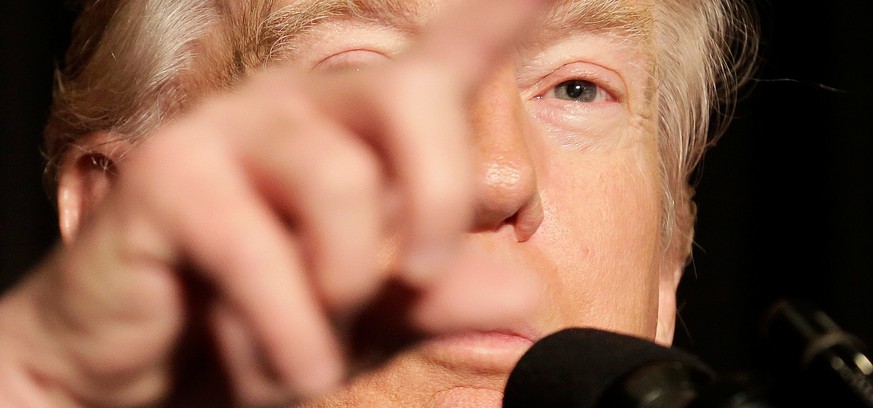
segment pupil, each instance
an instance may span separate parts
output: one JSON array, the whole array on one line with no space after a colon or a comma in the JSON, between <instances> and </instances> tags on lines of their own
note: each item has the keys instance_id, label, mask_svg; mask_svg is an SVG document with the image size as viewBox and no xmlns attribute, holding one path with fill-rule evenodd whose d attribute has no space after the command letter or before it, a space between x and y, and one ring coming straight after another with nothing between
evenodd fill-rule
<instances>
[{"instance_id":1,"label":"pupil","mask_svg":"<svg viewBox=\"0 0 873 408\"><path fill-rule=\"evenodd\" d=\"M566 84L566 89L567 95L571 98L575 99L581 97L585 90L582 83L578 81L573 81Z\"/></svg>"}]
</instances>

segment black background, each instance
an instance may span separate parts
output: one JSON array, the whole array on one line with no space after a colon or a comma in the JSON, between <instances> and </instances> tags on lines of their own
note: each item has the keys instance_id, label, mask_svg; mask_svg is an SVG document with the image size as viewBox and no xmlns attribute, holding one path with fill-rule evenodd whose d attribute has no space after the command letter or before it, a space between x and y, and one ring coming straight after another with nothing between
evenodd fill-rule
<instances>
[{"instance_id":1,"label":"black background","mask_svg":"<svg viewBox=\"0 0 873 408\"><path fill-rule=\"evenodd\" d=\"M804 298L818 305L847 330L873 346L873 159L873 100L873 66L869 60L873 54L873 3L863 0L808 2L770 0L758 2L763 35L761 68L752 87L746 91L728 134L709 152L700 171L698 193L699 213L694 260L679 291L680 317L675 344L693 352L721 372L733 372L759 368L764 362L758 326L763 314L774 300L784 297ZM0 11L0 198L0 289L7 286L42 257L57 239L55 215L41 183L42 159L40 152L41 132L50 99L52 72L66 45L73 12L59 0L1 0Z\"/></svg>"}]
</instances>

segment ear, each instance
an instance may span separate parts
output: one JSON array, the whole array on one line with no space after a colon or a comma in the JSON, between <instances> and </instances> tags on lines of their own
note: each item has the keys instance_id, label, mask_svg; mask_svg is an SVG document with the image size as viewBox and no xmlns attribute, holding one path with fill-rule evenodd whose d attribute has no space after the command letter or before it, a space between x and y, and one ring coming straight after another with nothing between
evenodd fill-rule
<instances>
[{"instance_id":1,"label":"ear","mask_svg":"<svg viewBox=\"0 0 873 408\"><path fill-rule=\"evenodd\" d=\"M655 342L664 346L670 346L673 342L677 312L676 299L676 293L686 265L691 253L694 229L694 221L696 217L696 206L691 200L694 191L689 187L677 201L675 210L676 216L676 221L669 246L664 259L659 276L659 298L658 321Z\"/></svg>"},{"instance_id":2,"label":"ear","mask_svg":"<svg viewBox=\"0 0 873 408\"><path fill-rule=\"evenodd\" d=\"M674 336L677 310L676 303L676 292L682 275L683 267L677 267L671 271L666 268L660 272L659 287L658 317L655 342L663 346L669 347L672 343Z\"/></svg>"},{"instance_id":3,"label":"ear","mask_svg":"<svg viewBox=\"0 0 873 408\"><path fill-rule=\"evenodd\" d=\"M96 206L105 198L111 187L116 174L116 164L123 154L130 147L128 143L107 132L96 132L81 139L68 148L62 159L58 178L57 197L59 227L62 240L68 243L75 239L77 232L84 221L88 219Z\"/></svg>"}]
</instances>

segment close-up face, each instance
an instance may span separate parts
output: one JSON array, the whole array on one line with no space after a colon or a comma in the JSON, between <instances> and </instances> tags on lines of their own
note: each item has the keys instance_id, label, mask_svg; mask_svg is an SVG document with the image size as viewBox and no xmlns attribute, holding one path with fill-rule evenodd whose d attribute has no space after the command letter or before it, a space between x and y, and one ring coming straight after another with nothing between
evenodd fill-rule
<instances>
[{"instance_id":1,"label":"close-up face","mask_svg":"<svg viewBox=\"0 0 873 408\"><path fill-rule=\"evenodd\" d=\"M114 13L99 44L91 49L86 37L73 44L85 51L73 59L47 131L47 156L56 161L76 143L86 152L103 137L134 145L187 111L197 118L197 101L231 93L248 78L292 83L286 88L269 83L241 101L254 108L228 111L256 130L261 122L284 140L330 141L330 135L270 121L271 105L315 103L329 119L341 122L344 142L364 142L367 157L375 157L379 198L371 204L385 206L370 221L385 215L382 235L367 253L379 252L379 274L392 278L419 274L408 262L407 215L424 224L453 225L465 230L461 244L465 259L493 260L507 267L458 266L438 272L468 279L448 290L457 306L461 291L499 306L512 320L437 328L407 317L422 311L388 289L372 297L353 329L370 330L345 344L354 373L347 384L310 406L500 406L507 377L523 353L545 336L569 327L599 328L671 345L673 338L677 286L690 251L694 214L688 177L706 147L710 113L720 93L733 90L725 47L731 25L732 2L713 0L688 3L677 0L559 0L541 14L531 15L513 38L494 39L494 56L481 61L458 94L450 90L457 65L463 65L464 37L476 29L483 10L501 5L501 0L254 0L203 5L192 1L145 0L141 2L97 3L90 16L95 27ZM447 191L474 193L458 208L442 212L442 195L419 196L438 211L404 213L411 190L434 184L410 182L423 174ZM393 145L452 145L449 166L409 166L410 161L384 157L398 153L381 139L383 132ZM360 374L357 364L368 357L372 332L390 348L406 343L409 330L441 334L410 345L373 370ZM363 230L342 212L326 217L351 237ZM132 164L110 147L94 149L109 158L120 174ZM331 173L342 176L350 171L334 158ZM380 102L361 107L384 95L395 103L388 111ZM382 116L403 117L404 125L386 125ZM303 171L307 184L322 185L321 179ZM507 293L520 295L505 303L492 301ZM441 55L452 55L462 62L441 64ZM437 150L418 149L413 162ZM355 86L363 84L370 98L361 99ZM477 307L447 316L476 315ZM432 293L412 288L419 301ZM455 36L449 23L464 22ZM283 159L301 152L281 149ZM151 17L153 7L169 9ZM96 131L97 142L82 138ZM499 12L490 26L502 25ZM307 120L324 120L305 111ZM443 131L447 139L431 143ZM480 43L490 40L483 28ZM199 117L219 122L219 115ZM102 81L104 89L88 86ZM453 52L428 54L436 49Z\"/></svg>"},{"instance_id":2,"label":"close-up face","mask_svg":"<svg viewBox=\"0 0 873 408\"><path fill-rule=\"evenodd\" d=\"M566 1L543 23L536 23L508 61L493 68L473 99L470 111L478 173L476 222L465 241L470 250L486 253L520 266L538 286L540 302L534 312L512 325L432 340L403 354L380 371L364 377L336 396L337 400L386 406L389 400L404 406L420 406L425 401L447 406L486 406L499 403L506 376L522 353L537 339L563 328L573 326L603 328L669 343L672 331L672 299L659 304L659 285L667 285L665 292L672 297L673 274L682 262L668 257L663 240L664 195L659 162L656 95L653 89L653 57L650 8L643 2ZM373 0L365 13L311 14L289 25L308 29L287 34L287 48L273 50L284 62L303 70L365 69L372 65L387 63L414 41L416 34L451 1L404 3L402 13ZM300 7L293 1L287 2L288 11ZM427 95L421 95L421 103L428 103Z\"/></svg>"}]
</instances>

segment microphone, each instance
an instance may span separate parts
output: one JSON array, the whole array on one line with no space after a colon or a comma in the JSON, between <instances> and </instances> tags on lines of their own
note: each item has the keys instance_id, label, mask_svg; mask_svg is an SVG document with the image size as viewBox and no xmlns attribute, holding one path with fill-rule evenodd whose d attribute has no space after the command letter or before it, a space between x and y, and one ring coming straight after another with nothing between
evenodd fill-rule
<instances>
[{"instance_id":1,"label":"microphone","mask_svg":"<svg viewBox=\"0 0 873 408\"><path fill-rule=\"evenodd\" d=\"M717 381L714 372L694 356L679 350L660 346L650 341L595 329L572 328L560 331L544 338L533 345L519 361L511 373L506 386L503 403L503 408L528 408L533 407L556 408L734 408L769 407L753 387L747 387L739 381Z\"/></svg>"},{"instance_id":2,"label":"microphone","mask_svg":"<svg viewBox=\"0 0 873 408\"><path fill-rule=\"evenodd\" d=\"M782 369L782 383L778 385L786 390L780 393L786 401L785 405L801 403L813 406L830 406L848 408L856 407L873 408L873 362L864 352L864 344L855 336L843 330L825 313L808 302L784 299L774 304L764 320L764 332L773 352L786 366L776 367Z\"/></svg>"}]
</instances>

